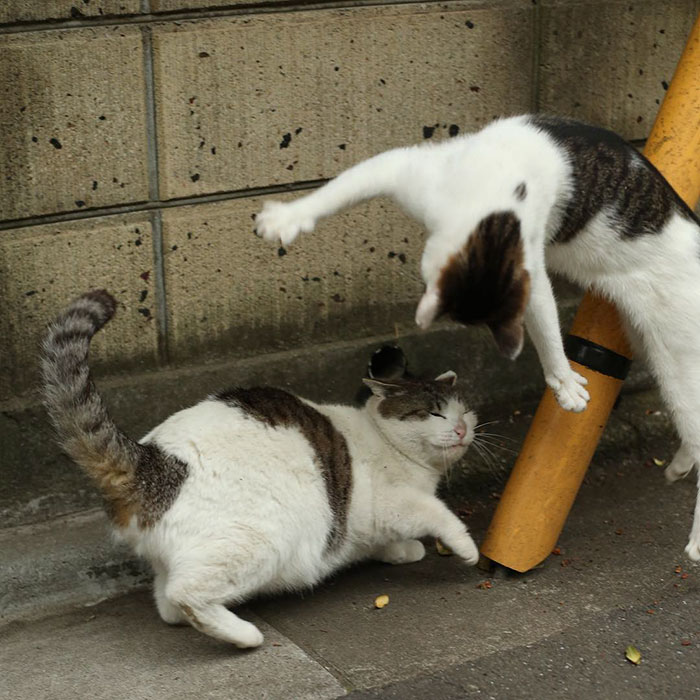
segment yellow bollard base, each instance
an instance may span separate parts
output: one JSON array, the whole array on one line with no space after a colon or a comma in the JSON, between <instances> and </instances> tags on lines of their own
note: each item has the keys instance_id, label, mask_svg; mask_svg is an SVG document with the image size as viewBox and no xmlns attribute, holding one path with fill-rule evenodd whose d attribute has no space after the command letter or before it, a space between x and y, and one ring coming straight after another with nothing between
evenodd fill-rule
<instances>
[{"instance_id":1,"label":"yellow bollard base","mask_svg":"<svg viewBox=\"0 0 700 700\"><path fill-rule=\"evenodd\" d=\"M498 504L480 551L487 559L522 573L540 565L552 552L596 448L610 412L619 394L622 382L572 362L573 368L588 379L591 400L585 411L577 414L565 411L559 407L551 391L547 390L536 412L521 451Z\"/></svg>"}]
</instances>

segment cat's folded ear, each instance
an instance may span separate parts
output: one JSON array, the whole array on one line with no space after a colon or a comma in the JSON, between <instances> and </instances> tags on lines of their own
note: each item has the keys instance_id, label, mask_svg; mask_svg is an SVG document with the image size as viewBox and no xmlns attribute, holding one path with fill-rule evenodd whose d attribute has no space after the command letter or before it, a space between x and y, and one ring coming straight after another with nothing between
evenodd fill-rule
<instances>
[{"instance_id":1,"label":"cat's folded ear","mask_svg":"<svg viewBox=\"0 0 700 700\"><path fill-rule=\"evenodd\" d=\"M390 395L398 393L405 390L402 385L385 380L363 378L362 381L372 392L377 397L384 398Z\"/></svg>"},{"instance_id":2,"label":"cat's folded ear","mask_svg":"<svg viewBox=\"0 0 700 700\"><path fill-rule=\"evenodd\" d=\"M505 322L488 324L488 326L492 333L500 352L507 357L512 360L516 359L522 350L524 342L524 334L523 317L519 315Z\"/></svg>"},{"instance_id":3,"label":"cat's folded ear","mask_svg":"<svg viewBox=\"0 0 700 700\"><path fill-rule=\"evenodd\" d=\"M434 381L438 382L442 382L450 386L454 386L457 380L457 375L453 370L449 370L436 377Z\"/></svg>"}]
</instances>

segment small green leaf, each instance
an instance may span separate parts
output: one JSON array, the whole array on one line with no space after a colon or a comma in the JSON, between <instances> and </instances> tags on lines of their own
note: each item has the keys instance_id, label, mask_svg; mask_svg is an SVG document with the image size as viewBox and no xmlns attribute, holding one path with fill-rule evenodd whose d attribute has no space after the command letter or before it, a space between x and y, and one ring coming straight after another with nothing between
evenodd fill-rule
<instances>
[{"instance_id":1,"label":"small green leaf","mask_svg":"<svg viewBox=\"0 0 700 700\"><path fill-rule=\"evenodd\" d=\"M636 665L640 663L641 658L641 654L639 650L633 645L628 645L625 651L625 657L632 663Z\"/></svg>"}]
</instances>

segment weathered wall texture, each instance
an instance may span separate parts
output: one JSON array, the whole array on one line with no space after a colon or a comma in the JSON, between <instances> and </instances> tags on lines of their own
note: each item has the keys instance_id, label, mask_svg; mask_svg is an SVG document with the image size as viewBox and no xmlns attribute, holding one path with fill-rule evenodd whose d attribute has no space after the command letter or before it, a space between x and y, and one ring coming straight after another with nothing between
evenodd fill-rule
<instances>
[{"instance_id":1,"label":"weathered wall texture","mask_svg":"<svg viewBox=\"0 0 700 700\"><path fill-rule=\"evenodd\" d=\"M267 197L286 196L289 187L307 187L380 150L429 138L439 139L483 125L496 116L540 109L579 117L614 128L630 139L645 139L699 5L700 0L538 0L461 0L445 3L299 3L299 7L210 0L4 0L0 16L0 401L27 394L35 380L37 342L46 321L73 296L95 285L108 288L120 298L119 320L95 342L96 364L109 373L123 367L146 368L409 329L420 286L417 269L424 233L388 202L372 202L327 222L284 254L253 237L251 216Z\"/></svg>"}]
</instances>

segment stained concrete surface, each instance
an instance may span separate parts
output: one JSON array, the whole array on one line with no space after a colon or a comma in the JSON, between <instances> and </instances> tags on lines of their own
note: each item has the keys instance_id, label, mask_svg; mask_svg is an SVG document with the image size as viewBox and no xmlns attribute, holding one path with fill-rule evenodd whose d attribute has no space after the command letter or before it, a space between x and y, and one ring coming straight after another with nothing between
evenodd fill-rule
<instances>
[{"instance_id":1,"label":"stained concrete surface","mask_svg":"<svg viewBox=\"0 0 700 700\"><path fill-rule=\"evenodd\" d=\"M0 697L63 700L90 698L102 700L168 698L274 698L322 699L338 697L344 691L336 679L308 656L304 651L264 623L259 623L267 638L265 647L253 653L231 653L230 649L196 633L190 628L167 628L157 619L147 594L135 594L95 608L85 608L70 615L42 621L29 628L18 626L0 632L2 681Z\"/></svg>"}]
</instances>

